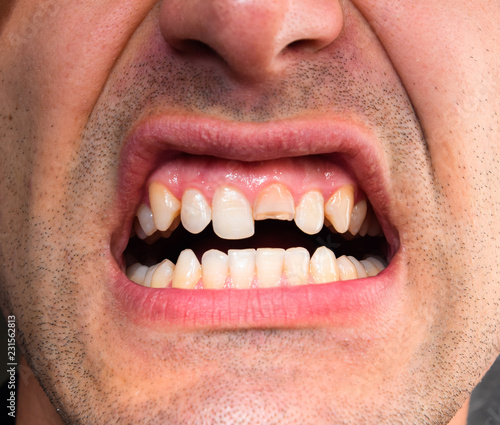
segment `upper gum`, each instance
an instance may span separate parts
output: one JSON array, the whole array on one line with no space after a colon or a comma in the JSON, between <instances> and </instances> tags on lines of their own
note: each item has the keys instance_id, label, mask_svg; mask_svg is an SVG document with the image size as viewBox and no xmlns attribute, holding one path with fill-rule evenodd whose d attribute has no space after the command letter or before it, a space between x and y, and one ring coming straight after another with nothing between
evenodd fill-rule
<instances>
[{"instance_id":1,"label":"upper gum","mask_svg":"<svg viewBox=\"0 0 500 425\"><path fill-rule=\"evenodd\" d=\"M287 158L263 162L249 163L225 160L214 158L190 156L175 159L156 170L148 179L143 202L147 203L148 195L147 190L153 182L162 183L179 201L186 189L198 189L210 203L217 188L221 186L229 186L238 189L247 199L253 205L261 190L274 183L279 183L285 186L292 195L296 206L305 193L314 190L320 191L326 200L342 186L349 185L355 187L355 201L362 197L356 181L342 167L326 159L315 157Z\"/></svg>"}]
</instances>

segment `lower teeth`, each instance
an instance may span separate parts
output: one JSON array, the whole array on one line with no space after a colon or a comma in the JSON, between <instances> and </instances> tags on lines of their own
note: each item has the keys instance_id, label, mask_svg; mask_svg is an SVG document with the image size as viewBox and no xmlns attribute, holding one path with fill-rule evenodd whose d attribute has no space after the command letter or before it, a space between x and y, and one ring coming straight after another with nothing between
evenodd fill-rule
<instances>
[{"instance_id":1,"label":"lower teeth","mask_svg":"<svg viewBox=\"0 0 500 425\"><path fill-rule=\"evenodd\" d=\"M211 289L233 288L238 289L319 284L375 276L385 268L385 261L379 257L372 256L360 261L352 256L341 255L338 259L329 248L322 246L317 249L311 258L305 248L290 248L286 250L279 248L265 248L238 250L229 250L227 254L217 250L209 250L203 254L201 265L192 249L183 250L180 254L176 266L169 259L150 267L136 263L127 269L127 278L142 286L158 288Z\"/></svg>"}]
</instances>

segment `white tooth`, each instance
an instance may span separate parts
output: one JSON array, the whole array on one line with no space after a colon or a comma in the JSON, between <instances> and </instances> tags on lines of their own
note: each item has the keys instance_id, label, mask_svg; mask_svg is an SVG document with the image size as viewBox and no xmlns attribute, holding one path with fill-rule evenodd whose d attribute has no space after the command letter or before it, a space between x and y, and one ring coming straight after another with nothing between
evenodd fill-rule
<instances>
[{"instance_id":1,"label":"white tooth","mask_svg":"<svg viewBox=\"0 0 500 425\"><path fill-rule=\"evenodd\" d=\"M252 209L247 199L238 190L223 186L216 189L212 202L212 221L214 231L219 238L228 239L242 239L250 237L254 234L254 221L252 215Z\"/></svg>"},{"instance_id":2,"label":"white tooth","mask_svg":"<svg viewBox=\"0 0 500 425\"><path fill-rule=\"evenodd\" d=\"M165 238L166 238L170 237L173 232L179 225L181 221L180 218L180 216L177 216L167 230L163 231L160 232L162 237Z\"/></svg>"},{"instance_id":3,"label":"white tooth","mask_svg":"<svg viewBox=\"0 0 500 425\"><path fill-rule=\"evenodd\" d=\"M228 273L228 257L224 252L213 249L204 253L202 257L202 273L203 287L206 289L223 289Z\"/></svg>"},{"instance_id":4,"label":"white tooth","mask_svg":"<svg viewBox=\"0 0 500 425\"><path fill-rule=\"evenodd\" d=\"M229 271L234 289L235 288L250 288L255 274L255 265L256 249L246 249L242 250L228 250Z\"/></svg>"},{"instance_id":5,"label":"white tooth","mask_svg":"<svg viewBox=\"0 0 500 425\"><path fill-rule=\"evenodd\" d=\"M136 236L142 240L146 239L148 236L144 231L141 226L137 218L134 221L134 228Z\"/></svg>"},{"instance_id":6,"label":"white tooth","mask_svg":"<svg viewBox=\"0 0 500 425\"><path fill-rule=\"evenodd\" d=\"M348 230L353 209L354 195L354 187L347 185L342 187L330 197L325 206L325 215L332 224L336 231L340 233L344 233Z\"/></svg>"},{"instance_id":7,"label":"white tooth","mask_svg":"<svg viewBox=\"0 0 500 425\"><path fill-rule=\"evenodd\" d=\"M336 259L334 253L329 249L323 246L317 249L311 258L310 265L310 271L315 283L326 283L340 280L339 279L339 271Z\"/></svg>"},{"instance_id":8,"label":"white tooth","mask_svg":"<svg viewBox=\"0 0 500 425\"><path fill-rule=\"evenodd\" d=\"M358 232L358 234L362 237L364 237L366 234L368 230L370 223L371 218L371 214L370 210L368 210L365 218Z\"/></svg>"},{"instance_id":9,"label":"white tooth","mask_svg":"<svg viewBox=\"0 0 500 425\"><path fill-rule=\"evenodd\" d=\"M141 227L145 234L148 236L152 235L157 229L153 219L153 215L151 210L146 204L141 204L138 210L137 215L138 220Z\"/></svg>"},{"instance_id":10,"label":"white tooth","mask_svg":"<svg viewBox=\"0 0 500 425\"><path fill-rule=\"evenodd\" d=\"M295 211L293 198L289 190L283 184L273 184L260 192L258 195L254 205L253 216L255 220L275 219L291 221L294 217Z\"/></svg>"},{"instance_id":11,"label":"white tooth","mask_svg":"<svg viewBox=\"0 0 500 425\"><path fill-rule=\"evenodd\" d=\"M153 288L166 288L169 284L172 279L174 272L174 264L170 260L166 259L159 264L154 273L152 277L151 286Z\"/></svg>"},{"instance_id":12,"label":"white tooth","mask_svg":"<svg viewBox=\"0 0 500 425\"><path fill-rule=\"evenodd\" d=\"M379 273L380 270L371 262L366 259L365 260L361 260L360 262L364 267L368 276L370 277L375 276Z\"/></svg>"},{"instance_id":13,"label":"white tooth","mask_svg":"<svg viewBox=\"0 0 500 425\"><path fill-rule=\"evenodd\" d=\"M378 269L380 271L384 270L386 267L385 261L373 256L369 257L368 256L367 260L374 264Z\"/></svg>"},{"instance_id":14,"label":"white tooth","mask_svg":"<svg viewBox=\"0 0 500 425\"><path fill-rule=\"evenodd\" d=\"M156 182L152 182L149 188L149 197L155 225L159 230L163 231L168 229L172 222L179 214L181 204L179 200L174 196L171 193L163 184Z\"/></svg>"},{"instance_id":15,"label":"white tooth","mask_svg":"<svg viewBox=\"0 0 500 425\"><path fill-rule=\"evenodd\" d=\"M288 249L285 251L284 262L284 270L288 283L292 286L308 284L310 257L309 252L304 248L297 247Z\"/></svg>"},{"instance_id":16,"label":"white tooth","mask_svg":"<svg viewBox=\"0 0 500 425\"><path fill-rule=\"evenodd\" d=\"M144 286L150 287L151 285L153 275L155 272L158 266L158 264L156 265L149 267L146 273L144 280Z\"/></svg>"},{"instance_id":17,"label":"white tooth","mask_svg":"<svg viewBox=\"0 0 500 425\"><path fill-rule=\"evenodd\" d=\"M127 269L126 274L129 279L134 282L138 284L143 285L144 283L144 279L148 270L148 267L139 263L135 263Z\"/></svg>"},{"instance_id":18,"label":"white tooth","mask_svg":"<svg viewBox=\"0 0 500 425\"><path fill-rule=\"evenodd\" d=\"M182 199L181 220L185 229L194 234L197 234L204 230L211 220L211 209L202 193L195 189L189 189L184 192Z\"/></svg>"},{"instance_id":19,"label":"white tooth","mask_svg":"<svg viewBox=\"0 0 500 425\"><path fill-rule=\"evenodd\" d=\"M368 277L368 275L365 268L355 257L349 256L348 257L348 258L354 265L356 269L358 278L361 278Z\"/></svg>"},{"instance_id":20,"label":"white tooth","mask_svg":"<svg viewBox=\"0 0 500 425\"><path fill-rule=\"evenodd\" d=\"M357 273L356 268L352 262L344 255L345 256L342 256L337 259L337 263L339 268L340 276L340 280L344 281L347 280L356 279L357 277Z\"/></svg>"},{"instance_id":21,"label":"white tooth","mask_svg":"<svg viewBox=\"0 0 500 425\"><path fill-rule=\"evenodd\" d=\"M174 288L193 289L198 282L201 276L201 266L196 256L192 250L186 249L181 252L175 266L172 283L172 287Z\"/></svg>"},{"instance_id":22,"label":"white tooth","mask_svg":"<svg viewBox=\"0 0 500 425\"><path fill-rule=\"evenodd\" d=\"M360 201L355 205L354 204L353 210L351 216L351 221L349 227L349 231L352 235L356 235L360 229L366 216L367 208L367 203L364 199Z\"/></svg>"},{"instance_id":23,"label":"white tooth","mask_svg":"<svg viewBox=\"0 0 500 425\"><path fill-rule=\"evenodd\" d=\"M256 271L259 287L263 288L274 287L279 285L283 272L283 267L285 251L284 249L276 248L259 248L256 252Z\"/></svg>"},{"instance_id":24,"label":"white tooth","mask_svg":"<svg viewBox=\"0 0 500 425\"><path fill-rule=\"evenodd\" d=\"M322 229L324 222L324 199L321 193L317 191L310 191L304 195L296 209L294 219L297 227L307 234L316 234Z\"/></svg>"}]
</instances>

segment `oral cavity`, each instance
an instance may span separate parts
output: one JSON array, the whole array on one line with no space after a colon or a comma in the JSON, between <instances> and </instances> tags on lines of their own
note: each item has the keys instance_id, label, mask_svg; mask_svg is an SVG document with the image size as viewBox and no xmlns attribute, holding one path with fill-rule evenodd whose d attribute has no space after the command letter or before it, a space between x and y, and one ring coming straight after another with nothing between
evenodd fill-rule
<instances>
[{"instance_id":1,"label":"oral cavity","mask_svg":"<svg viewBox=\"0 0 500 425\"><path fill-rule=\"evenodd\" d=\"M147 197L138 209L133 229L137 238L143 241L161 254L169 243L179 245L179 239L199 238L202 246L207 233L213 248L192 248L189 242L175 258L166 258L150 265L151 261L136 261L133 255L128 255L126 273L128 278L139 285L155 288L210 289L240 289L317 284L376 276L386 267L386 260L367 251L361 258L337 251L338 242L321 244L332 239L362 245L370 236L383 239L381 228L366 197L351 179L345 177L337 178L342 184L334 184L319 177L326 174L318 165L306 180L292 186L287 175L267 180L258 176L245 186L237 179L232 180L226 175L222 179L212 178L211 183L193 184L200 178L190 180L182 169L169 170L168 178L161 174L156 181L154 176L149 184ZM297 241L299 246L281 247L278 241L284 239ZM244 247L245 242L259 237L262 245ZM313 238L312 246L300 246L301 238ZM233 243L242 249L223 249ZM180 174L185 178L183 186L178 185ZM313 186L312 181L323 181Z\"/></svg>"}]
</instances>

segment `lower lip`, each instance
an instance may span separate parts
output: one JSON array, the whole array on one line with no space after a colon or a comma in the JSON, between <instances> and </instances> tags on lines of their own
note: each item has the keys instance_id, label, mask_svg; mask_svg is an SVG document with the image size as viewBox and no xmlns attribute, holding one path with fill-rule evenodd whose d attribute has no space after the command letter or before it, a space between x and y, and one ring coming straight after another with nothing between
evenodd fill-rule
<instances>
[{"instance_id":1,"label":"lower lip","mask_svg":"<svg viewBox=\"0 0 500 425\"><path fill-rule=\"evenodd\" d=\"M360 325L369 321L372 325L382 321L388 310L399 298L398 293L404 279L404 263L401 248L386 269L375 277L316 285L240 290L233 289L213 290L155 289L140 286L129 280L117 265L116 261L112 259L112 282L110 290L116 300L120 315L126 316L126 320L137 325L161 331L166 331L178 328L195 330L200 329L296 328L311 327L350 327Z\"/></svg>"}]
</instances>

